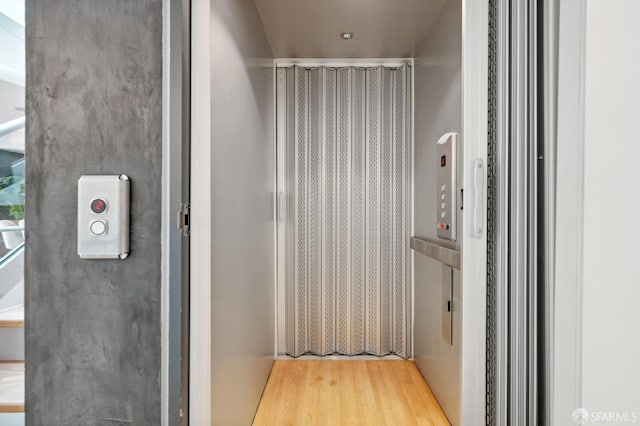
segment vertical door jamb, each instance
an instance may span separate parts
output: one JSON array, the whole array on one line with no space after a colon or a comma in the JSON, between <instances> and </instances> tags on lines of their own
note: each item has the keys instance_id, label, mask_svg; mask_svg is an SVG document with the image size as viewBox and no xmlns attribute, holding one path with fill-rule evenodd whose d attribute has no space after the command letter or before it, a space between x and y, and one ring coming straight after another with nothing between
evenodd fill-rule
<instances>
[{"instance_id":1,"label":"vertical door jamb","mask_svg":"<svg viewBox=\"0 0 640 426\"><path fill-rule=\"evenodd\" d=\"M181 288L181 372L180 425L185 426L189 425L189 388L190 366L189 352L190 338L190 214L191 192L191 63L191 0L182 0L182 53L181 57L182 73L182 141L181 206L183 218L182 227L182 265Z\"/></svg>"},{"instance_id":2,"label":"vertical door jamb","mask_svg":"<svg viewBox=\"0 0 640 426\"><path fill-rule=\"evenodd\" d=\"M286 330L286 287L287 271L286 267L287 229L289 218L287 178L287 139L288 129L287 125L288 75L287 68L276 68L276 82L275 86L276 100L276 215L277 260L276 269L277 300L276 305L277 319L276 323L277 355L285 354L287 349L287 333L291 331Z\"/></svg>"},{"instance_id":3,"label":"vertical door jamb","mask_svg":"<svg viewBox=\"0 0 640 426\"><path fill-rule=\"evenodd\" d=\"M190 37L189 47L190 51L199 53L191 57L189 98L190 112L190 151L189 156L191 164L189 172L191 179L190 228L196 231L191 233L189 245L191 255L189 261L191 285L189 291L189 378L188 391L189 423L195 425L210 425L212 420L211 403L212 394L211 321L211 259L212 225L211 221L212 191L212 166L213 162L211 140L212 105L211 100L211 6L210 0L191 0Z\"/></svg>"},{"instance_id":4,"label":"vertical door jamb","mask_svg":"<svg viewBox=\"0 0 640 426\"><path fill-rule=\"evenodd\" d=\"M188 221L190 174L190 6L191 0L163 0L163 137L162 266L162 363L161 382L162 404L161 424L165 426L188 425L188 392L189 292L189 252ZM176 223L176 212L180 220Z\"/></svg>"},{"instance_id":5,"label":"vertical door jamb","mask_svg":"<svg viewBox=\"0 0 640 426\"><path fill-rule=\"evenodd\" d=\"M487 253L486 222L486 178L481 184L473 180L475 160L480 159L484 165L487 161L488 73L488 54L489 6L487 1L475 0L463 0L462 19L462 35L463 127L462 132L463 156L461 164L463 175L464 201L463 206L474 206L474 198L483 201L478 207L483 213L481 217L481 232L471 235L475 230L474 215L467 212L463 215L463 233L461 237L463 250L462 262L461 317L461 377L460 414L461 424L475 424L485 417L486 373L486 287L487 269L486 265Z\"/></svg>"}]
</instances>

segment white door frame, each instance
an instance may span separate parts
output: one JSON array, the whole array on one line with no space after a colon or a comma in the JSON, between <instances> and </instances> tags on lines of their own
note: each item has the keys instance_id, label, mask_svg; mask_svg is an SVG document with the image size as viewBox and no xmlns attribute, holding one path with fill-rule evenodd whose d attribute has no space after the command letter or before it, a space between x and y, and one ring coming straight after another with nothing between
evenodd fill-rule
<instances>
[{"instance_id":1,"label":"white door frame","mask_svg":"<svg viewBox=\"0 0 640 426\"><path fill-rule=\"evenodd\" d=\"M211 405L212 397L211 345L212 341L211 330L211 288L212 224L211 219L212 193L211 104L211 70L210 17L211 9L210 0L192 0L192 46L192 52L198 52L192 56L191 81L191 149L191 175L192 179L191 192L192 196L191 213L190 326L189 418L192 425L212 425Z\"/></svg>"},{"instance_id":2,"label":"white door frame","mask_svg":"<svg viewBox=\"0 0 640 426\"><path fill-rule=\"evenodd\" d=\"M574 410L582 406L582 336L583 280L584 176L585 88L586 12L587 4L586 0L559 1L557 93L557 124L554 162L550 164L556 174L548 189L556 204L551 206L555 221L549 239L554 251L549 253L552 268L549 274L549 334L549 348L547 354L549 361L548 383L546 391L549 395L548 420L553 424L562 424L567 422Z\"/></svg>"},{"instance_id":3,"label":"white door frame","mask_svg":"<svg viewBox=\"0 0 640 426\"><path fill-rule=\"evenodd\" d=\"M192 60L192 138L191 273L190 422L194 425L208 425L212 423L211 402L211 222L210 210L212 205L211 182L212 153L211 148L211 73L210 18L211 8L209 0L194 0L192 6L192 51L197 53ZM486 337L486 214L480 239L471 236L472 215L466 214L464 218L462 269L462 282L461 413L462 424L474 424L485 417L485 386L486 380L485 359ZM483 0L463 0L462 24L463 102L463 129L464 187L470 189L464 192L464 206L471 206L474 200L472 174L474 160L481 159L486 166L487 156L488 65L488 3ZM478 195L483 204L482 209L486 212L486 178Z\"/></svg>"},{"instance_id":4,"label":"white door frame","mask_svg":"<svg viewBox=\"0 0 640 426\"><path fill-rule=\"evenodd\" d=\"M461 392L460 417L462 425L484 423L486 403L486 293L487 273L486 266L487 250L486 227L486 213L482 219L483 227L480 239L470 235L475 223L471 213L475 195L482 203L481 211L486 212L487 205L486 200L487 189L486 172L488 140L487 136L488 102L488 21L489 6L487 1L477 0L463 0L462 18L463 110L463 178L465 214L463 216L462 254L461 373ZM485 178L478 194L474 194L473 167L476 159L480 159L485 166Z\"/></svg>"}]
</instances>

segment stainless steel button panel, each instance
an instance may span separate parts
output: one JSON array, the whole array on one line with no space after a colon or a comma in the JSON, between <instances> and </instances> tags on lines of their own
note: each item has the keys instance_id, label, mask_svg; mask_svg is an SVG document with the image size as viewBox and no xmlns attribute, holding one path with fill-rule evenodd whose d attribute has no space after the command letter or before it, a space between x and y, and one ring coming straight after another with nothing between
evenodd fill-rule
<instances>
[{"instance_id":1,"label":"stainless steel button panel","mask_svg":"<svg viewBox=\"0 0 640 426\"><path fill-rule=\"evenodd\" d=\"M455 192L456 188L457 148L457 141L458 135L455 133L447 133L441 137L437 144L437 186L439 197L441 201L438 205L438 223L436 224L438 237L454 241L456 240L456 196Z\"/></svg>"},{"instance_id":2,"label":"stainless steel button panel","mask_svg":"<svg viewBox=\"0 0 640 426\"><path fill-rule=\"evenodd\" d=\"M85 175L78 180L78 255L84 259L125 259L129 253L129 220L130 198L130 181L126 175Z\"/></svg>"}]
</instances>

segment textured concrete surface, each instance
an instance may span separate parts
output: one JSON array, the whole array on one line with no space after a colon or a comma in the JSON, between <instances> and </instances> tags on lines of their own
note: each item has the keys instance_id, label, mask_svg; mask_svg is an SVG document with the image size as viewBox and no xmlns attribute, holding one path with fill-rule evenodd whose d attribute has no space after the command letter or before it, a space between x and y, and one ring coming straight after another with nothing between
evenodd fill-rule
<instances>
[{"instance_id":1,"label":"textured concrete surface","mask_svg":"<svg viewBox=\"0 0 640 426\"><path fill-rule=\"evenodd\" d=\"M96 425L135 424L154 425L160 423L160 246L162 75L162 4L160 0L111 1L97 0L27 0L27 168L26 337L26 417L28 425ZM77 180L82 174L111 174L128 173L132 182L131 256L124 261L80 260L76 248Z\"/></svg>"}]
</instances>

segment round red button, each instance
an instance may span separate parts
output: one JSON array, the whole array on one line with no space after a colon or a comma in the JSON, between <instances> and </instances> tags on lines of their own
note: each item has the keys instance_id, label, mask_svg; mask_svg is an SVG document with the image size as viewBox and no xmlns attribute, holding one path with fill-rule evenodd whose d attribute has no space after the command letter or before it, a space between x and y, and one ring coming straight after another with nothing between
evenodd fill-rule
<instances>
[{"instance_id":1,"label":"round red button","mask_svg":"<svg viewBox=\"0 0 640 426\"><path fill-rule=\"evenodd\" d=\"M103 199L96 199L92 201L91 206L91 210L95 213L99 214L102 213L106 210L107 204Z\"/></svg>"}]
</instances>

